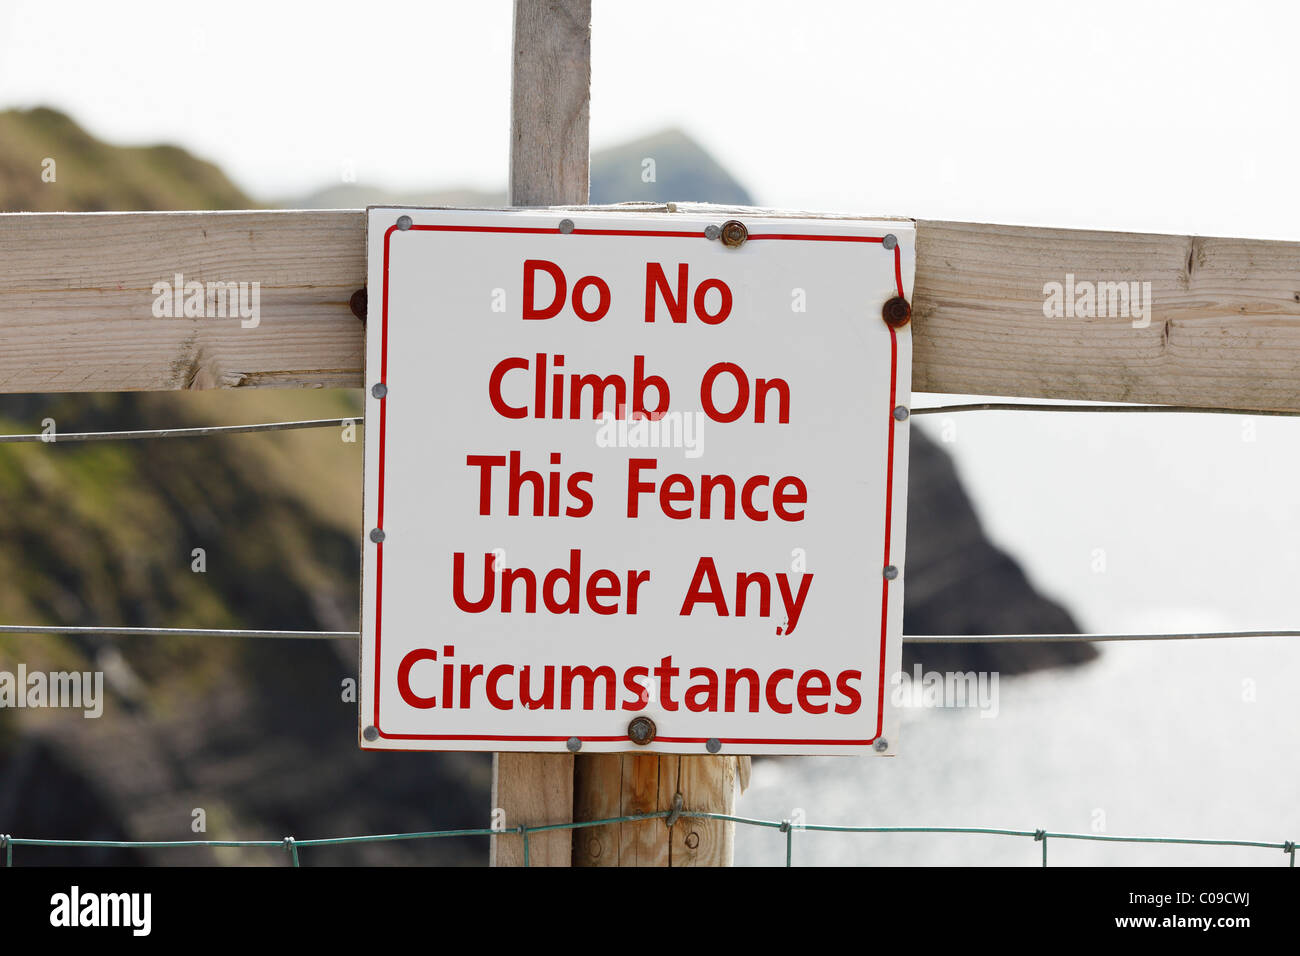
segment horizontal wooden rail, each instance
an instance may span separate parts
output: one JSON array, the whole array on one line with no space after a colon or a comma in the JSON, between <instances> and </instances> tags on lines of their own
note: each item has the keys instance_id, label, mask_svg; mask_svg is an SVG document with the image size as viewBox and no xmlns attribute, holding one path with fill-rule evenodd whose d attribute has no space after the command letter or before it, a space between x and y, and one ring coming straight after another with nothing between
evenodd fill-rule
<instances>
[{"instance_id":1,"label":"horizontal wooden rail","mask_svg":"<svg viewBox=\"0 0 1300 956\"><path fill-rule=\"evenodd\" d=\"M366 246L363 212L276 211L0 215L0 392L120 391L263 386L316 387L360 386L364 356L362 326L349 309L349 296L364 285ZM177 272L188 282L259 282L259 325L245 329L238 318L155 318L153 284L174 281Z\"/></svg>"},{"instance_id":2,"label":"horizontal wooden rail","mask_svg":"<svg viewBox=\"0 0 1300 956\"><path fill-rule=\"evenodd\" d=\"M914 309L913 389L930 392L1288 410L1300 410L1300 243L1119 233L920 221ZM362 384L363 333L347 302L365 280L364 214L358 211L0 214L0 392L159 390L222 387L355 387ZM153 285L176 275L203 282L259 282L260 323L244 329L238 319L155 317ZM1150 323L1139 329L1129 317L1045 317L1045 284L1075 282L1150 282Z\"/></svg>"},{"instance_id":3,"label":"horizontal wooden rail","mask_svg":"<svg viewBox=\"0 0 1300 956\"><path fill-rule=\"evenodd\" d=\"M1053 229L924 221L918 223L918 262L914 304L914 391L1280 410L1300 410L1300 243ZM1065 283L1068 274L1077 282L1149 282L1152 302L1149 326L1137 329L1130 318L1049 318L1044 315L1045 283Z\"/></svg>"}]
</instances>

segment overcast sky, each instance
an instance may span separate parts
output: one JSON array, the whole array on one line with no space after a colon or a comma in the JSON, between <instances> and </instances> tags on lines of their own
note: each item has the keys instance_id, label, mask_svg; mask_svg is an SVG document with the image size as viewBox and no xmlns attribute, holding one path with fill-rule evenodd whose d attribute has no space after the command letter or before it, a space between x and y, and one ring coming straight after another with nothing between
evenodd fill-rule
<instances>
[{"instance_id":1,"label":"overcast sky","mask_svg":"<svg viewBox=\"0 0 1300 956\"><path fill-rule=\"evenodd\" d=\"M1282 3L1049 3L624 2L596 0L593 30L592 144L597 147L677 124L707 146L766 205L864 213L1300 239L1295 172L1300 165L1300 58L1296 52L1300 5ZM215 162L259 200L297 194L337 181L349 160L362 180L395 187L503 186L507 168L511 6L508 0L283 4L237 0L199 6L160 0L105 3L0 0L0 106L51 105L67 111L97 135L117 143L175 142Z\"/></svg>"}]
</instances>

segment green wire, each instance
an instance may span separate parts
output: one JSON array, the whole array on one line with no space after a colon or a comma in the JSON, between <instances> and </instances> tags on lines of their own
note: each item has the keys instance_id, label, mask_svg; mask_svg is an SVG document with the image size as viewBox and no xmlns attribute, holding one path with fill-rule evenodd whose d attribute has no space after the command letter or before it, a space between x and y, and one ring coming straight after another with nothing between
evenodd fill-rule
<instances>
[{"instance_id":1,"label":"green wire","mask_svg":"<svg viewBox=\"0 0 1300 956\"><path fill-rule=\"evenodd\" d=\"M793 823L789 820L764 820L710 812L664 810L591 820L518 827L511 830L480 828L410 832L298 840L292 837L275 840L112 841L21 838L0 834L0 842L5 848L5 867L13 867L13 848L17 845L40 847L155 849L183 847L279 848L288 851L293 867L300 867L299 848L460 837L500 836L516 832L523 838L523 865L531 866L530 834L573 830L618 824L664 819L676 813L678 819L702 819L781 830L785 835L786 867L793 866ZM986 835L1027 837L1042 843L1042 866L1048 866L1047 848L1048 838L1121 843L1242 847L1281 850L1288 856L1288 867L1294 868L1297 845L1294 841L1272 842L1241 840L1130 836L976 827L871 826L805 824L798 828L809 831L848 833L921 833L951 835Z\"/></svg>"}]
</instances>

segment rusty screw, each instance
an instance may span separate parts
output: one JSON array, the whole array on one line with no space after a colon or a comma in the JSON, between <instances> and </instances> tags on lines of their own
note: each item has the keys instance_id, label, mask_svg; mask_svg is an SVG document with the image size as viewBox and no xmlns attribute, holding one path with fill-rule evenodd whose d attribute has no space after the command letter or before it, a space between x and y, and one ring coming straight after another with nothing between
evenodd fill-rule
<instances>
[{"instance_id":1,"label":"rusty screw","mask_svg":"<svg viewBox=\"0 0 1300 956\"><path fill-rule=\"evenodd\" d=\"M741 222L737 220L729 220L723 224L721 231L721 239L724 245L733 248L741 246L748 237L747 227Z\"/></svg>"},{"instance_id":2,"label":"rusty screw","mask_svg":"<svg viewBox=\"0 0 1300 956\"><path fill-rule=\"evenodd\" d=\"M896 295L885 302L882 309L882 315L884 322L894 328L900 328L908 324L911 319L911 307L909 301Z\"/></svg>"},{"instance_id":3,"label":"rusty screw","mask_svg":"<svg viewBox=\"0 0 1300 956\"><path fill-rule=\"evenodd\" d=\"M657 729L653 720L645 716L638 716L631 721L628 726L628 736L635 744L643 746L649 744L655 737Z\"/></svg>"}]
</instances>

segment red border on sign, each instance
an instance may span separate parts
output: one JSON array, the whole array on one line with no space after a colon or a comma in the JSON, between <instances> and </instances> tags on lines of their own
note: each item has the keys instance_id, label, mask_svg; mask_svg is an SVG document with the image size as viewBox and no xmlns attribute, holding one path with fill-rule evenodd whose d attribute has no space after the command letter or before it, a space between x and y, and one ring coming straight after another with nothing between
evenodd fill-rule
<instances>
[{"instance_id":1,"label":"red border on sign","mask_svg":"<svg viewBox=\"0 0 1300 956\"><path fill-rule=\"evenodd\" d=\"M396 740L496 741L508 742L560 742L569 740L571 735L552 736L471 734L395 734L382 731L379 720L382 604L383 540L376 543L374 727L381 738ZM562 235L559 227L523 227L413 224L406 230L391 225L384 233L380 381L387 385L388 306L388 282L391 235L396 231L415 231ZM724 744L870 746L883 732L887 627L890 581L882 576L882 608L879 662L877 727L870 739L717 738ZM891 372L888 435L883 567L890 565L895 419L897 376L897 338L895 329L889 325L891 345ZM586 229L574 228L567 235L580 235L686 238L706 238L704 231ZM883 243L884 236L872 237L790 233L750 234L746 240L821 241ZM378 486L376 528L383 530L385 474L386 410L387 396L380 398ZM901 248L896 245L893 251L898 296L905 297L901 272ZM654 739L669 743L707 743L708 737L676 737L660 735ZM581 741L610 742L627 740L626 735L579 737Z\"/></svg>"}]
</instances>

